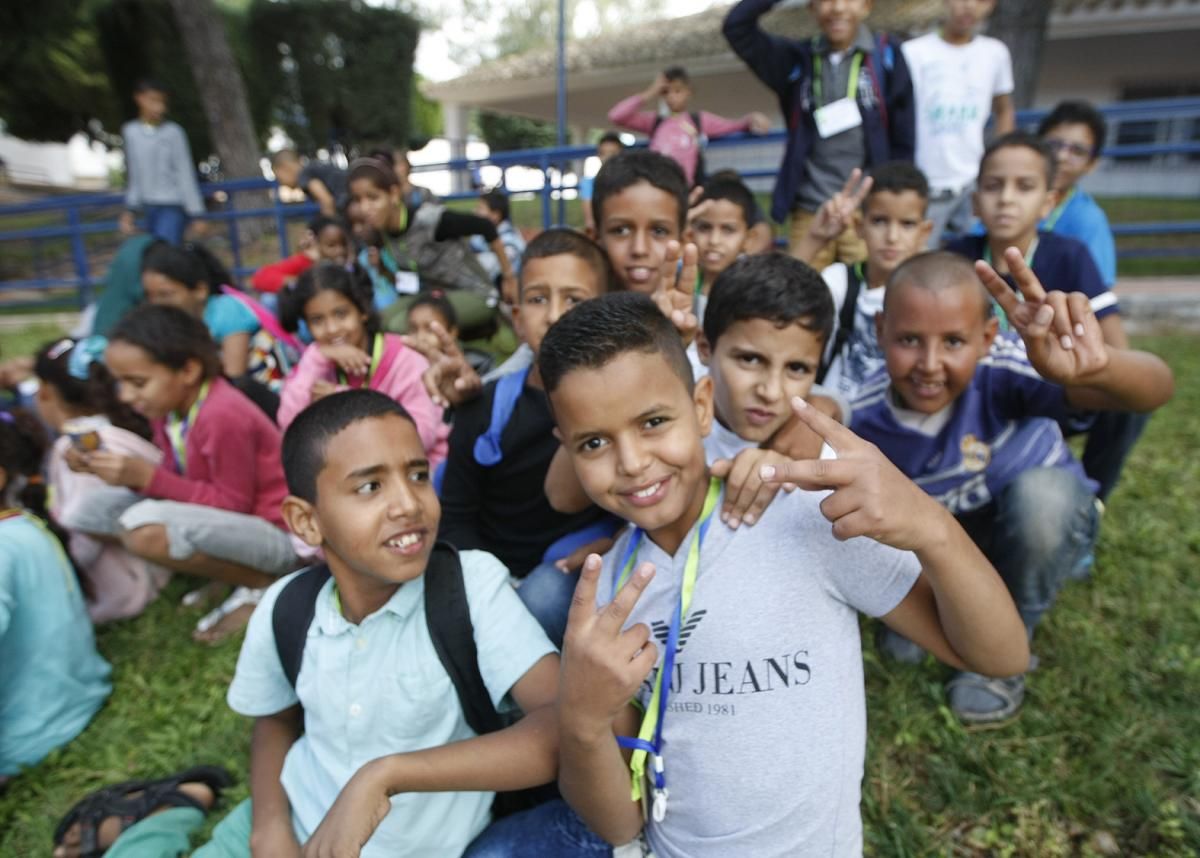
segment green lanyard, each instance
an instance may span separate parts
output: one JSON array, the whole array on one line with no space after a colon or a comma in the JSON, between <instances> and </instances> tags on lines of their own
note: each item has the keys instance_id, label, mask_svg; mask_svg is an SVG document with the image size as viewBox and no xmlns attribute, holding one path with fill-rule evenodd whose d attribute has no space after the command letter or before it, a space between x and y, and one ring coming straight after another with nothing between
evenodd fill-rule
<instances>
[{"instance_id":1,"label":"green lanyard","mask_svg":"<svg viewBox=\"0 0 1200 858\"><path fill-rule=\"evenodd\" d=\"M646 772L647 747L656 736L661 744L661 730L657 730L660 721L661 701L663 694L663 677L673 663L673 653L664 652L662 664L656 678L651 698L645 712L637 738L637 747L630 759L631 779L631 800L640 802L642 795L642 785ZM715 511L721 488L721 480L712 477L702 510L696 535L690 544L684 572L676 621L681 622L687 617L698 573L700 557L700 542ZM642 535L639 529L632 537L626 561L614 588L614 595L628 578L636 563L637 547ZM656 765L662 761L660 756L656 761Z\"/></svg>"},{"instance_id":2,"label":"green lanyard","mask_svg":"<svg viewBox=\"0 0 1200 858\"><path fill-rule=\"evenodd\" d=\"M1044 231L1049 232L1053 232L1055 228L1075 194L1077 189L1073 186L1062 201L1058 204L1045 221L1043 227Z\"/></svg>"},{"instance_id":3,"label":"green lanyard","mask_svg":"<svg viewBox=\"0 0 1200 858\"><path fill-rule=\"evenodd\" d=\"M356 388L369 386L370 382L378 368L382 357L383 349L383 336L380 334L376 334L373 341L371 362L367 374L360 384L350 384L349 380L341 369L337 369L337 377L340 384Z\"/></svg>"},{"instance_id":4,"label":"green lanyard","mask_svg":"<svg viewBox=\"0 0 1200 858\"><path fill-rule=\"evenodd\" d=\"M823 85L822 78L822 61L820 55L817 51L817 40L813 40L813 88L815 104L818 108L824 106L822 94ZM859 77L864 55L861 51L857 51L852 59L846 98L856 99Z\"/></svg>"},{"instance_id":5,"label":"green lanyard","mask_svg":"<svg viewBox=\"0 0 1200 858\"><path fill-rule=\"evenodd\" d=\"M206 380L201 387L196 399L185 417L181 418L174 412L168 415L165 427L166 433L171 444L178 471L183 476L186 472L187 459L186 444L187 434L193 426L200 410L209 392L210 383Z\"/></svg>"}]
</instances>

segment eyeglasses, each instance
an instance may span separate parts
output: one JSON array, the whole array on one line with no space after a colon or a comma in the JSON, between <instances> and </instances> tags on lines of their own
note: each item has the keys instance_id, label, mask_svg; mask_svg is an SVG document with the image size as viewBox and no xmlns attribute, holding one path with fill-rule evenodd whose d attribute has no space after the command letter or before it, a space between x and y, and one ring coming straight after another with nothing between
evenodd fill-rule
<instances>
[{"instance_id":1,"label":"eyeglasses","mask_svg":"<svg viewBox=\"0 0 1200 858\"><path fill-rule=\"evenodd\" d=\"M1065 154L1073 160L1080 161L1090 160L1096 154L1094 150L1081 144L1050 138L1044 140L1048 146L1056 155Z\"/></svg>"}]
</instances>

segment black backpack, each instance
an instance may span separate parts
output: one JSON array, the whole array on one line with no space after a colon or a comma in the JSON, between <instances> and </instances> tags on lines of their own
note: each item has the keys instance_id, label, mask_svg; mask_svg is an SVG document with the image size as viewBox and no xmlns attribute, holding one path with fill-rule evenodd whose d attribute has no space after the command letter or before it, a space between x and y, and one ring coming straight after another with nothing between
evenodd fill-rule
<instances>
[{"instance_id":1,"label":"black backpack","mask_svg":"<svg viewBox=\"0 0 1200 858\"><path fill-rule=\"evenodd\" d=\"M460 560L456 549L447 543L438 542L430 556L424 576L425 586L424 606L427 623L435 650L455 689L468 724L478 735L494 732L515 722L520 715L501 714L494 706L479 669L478 657ZM310 625L315 615L317 596L331 573L327 565L319 563L299 573L282 589L273 607L272 626L277 651L283 671L290 684L295 688ZM529 808L557 796L554 786L548 785L520 791L497 793L492 815L496 818Z\"/></svg>"},{"instance_id":2,"label":"black backpack","mask_svg":"<svg viewBox=\"0 0 1200 858\"><path fill-rule=\"evenodd\" d=\"M823 383L832 365L846 345L854 329L858 299L863 283L856 266L847 266L847 288L837 321L837 327L829 351L819 367L815 380L816 385Z\"/></svg>"},{"instance_id":3,"label":"black backpack","mask_svg":"<svg viewBox=\"0 0 1200 858\"><path fill-rule=\"evenodd\" d=\"M693 187L703 184L706 178L705 150L707 145L707 138L703 131L700 113L696 111L689 111L689 116L697 133L698 141L697 161L692 183ZM656 132L667 117L658 114L655 119L650 135L652 141Z\"/></svg>"}]
</instances>

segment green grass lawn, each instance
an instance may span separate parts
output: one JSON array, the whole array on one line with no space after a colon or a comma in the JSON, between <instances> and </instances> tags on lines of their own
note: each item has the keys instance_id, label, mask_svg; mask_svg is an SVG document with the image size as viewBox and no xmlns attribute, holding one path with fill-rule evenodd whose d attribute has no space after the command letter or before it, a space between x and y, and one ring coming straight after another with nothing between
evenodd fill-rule
<instances>
[{"instance_id":1,"label":"green grass lawn","mask_svg":"<svg viewBox=\"0 0 1200 858\"><path fill-rule=\"evenodd\" d=\"M867 854L881 856L1001 856L1196 855L1200 836L1200 582L1195 573L1200 555L1200 446L1194 421L1200 413L1200 337L1168 336L1140 339L1137 344L1162 354L1172 364L1179 387L1175 400L1153 420L1105 514L1094 580L1069 586L1034 640L1041 667L1030 676L1026 707L1016 722L996 729L968 730L958 724L945 706L940 685L948 671L931 662L919 667L883 666L874 653L869 627L864 634L869 713L869 744L863 803ZM77 740L13 782L0 797L0 856L47 855L54 823L78 797L103 784L142 775L160 775L198 762L223 763L240 778L230 801L244 797L250 723L229 711L223 700L239 651L237 639L210 650L191 643L188 635L199 613L177 607L188 583L177 579L143 617L98 631L99 647L114 666L114 696Z\"/></svg>"}]
</instances>

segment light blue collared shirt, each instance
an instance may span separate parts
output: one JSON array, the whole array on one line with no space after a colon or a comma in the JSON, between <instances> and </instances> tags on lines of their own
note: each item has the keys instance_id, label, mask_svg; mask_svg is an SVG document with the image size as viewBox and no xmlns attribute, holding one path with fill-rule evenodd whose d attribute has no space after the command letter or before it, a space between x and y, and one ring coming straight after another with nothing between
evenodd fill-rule
<instances>
[{"instance_id":1,"label":"light blue collared shirt","mask_svg":"<svg viewBox=\"0 0 1200 858\"><path fill-rule=\"evenodd\" d=\"M292 806L293 824L302 843L312 834L350 777L364 764L381 756L424 749L473 737L450 679L437 656L425 618L423 577L404 584L382 608L354 626L341 615L330 579L319 593L295 690L288 683L278 659L272 628L272 606L289 576L268 589L251 619L227 699L236 712L253 717L275 714L301 702L305 712L305 732L287 754L281 780ZM461 551L460 556L482 677L495 704L501 706L513 685L542 657L556 650L516 595L504 565L485 551ZM444 792L399 794L391 799L392 809L362 851L363 858L403 855L459 855L488 823L493 793Z\"/></svg>"}]
</instances>

